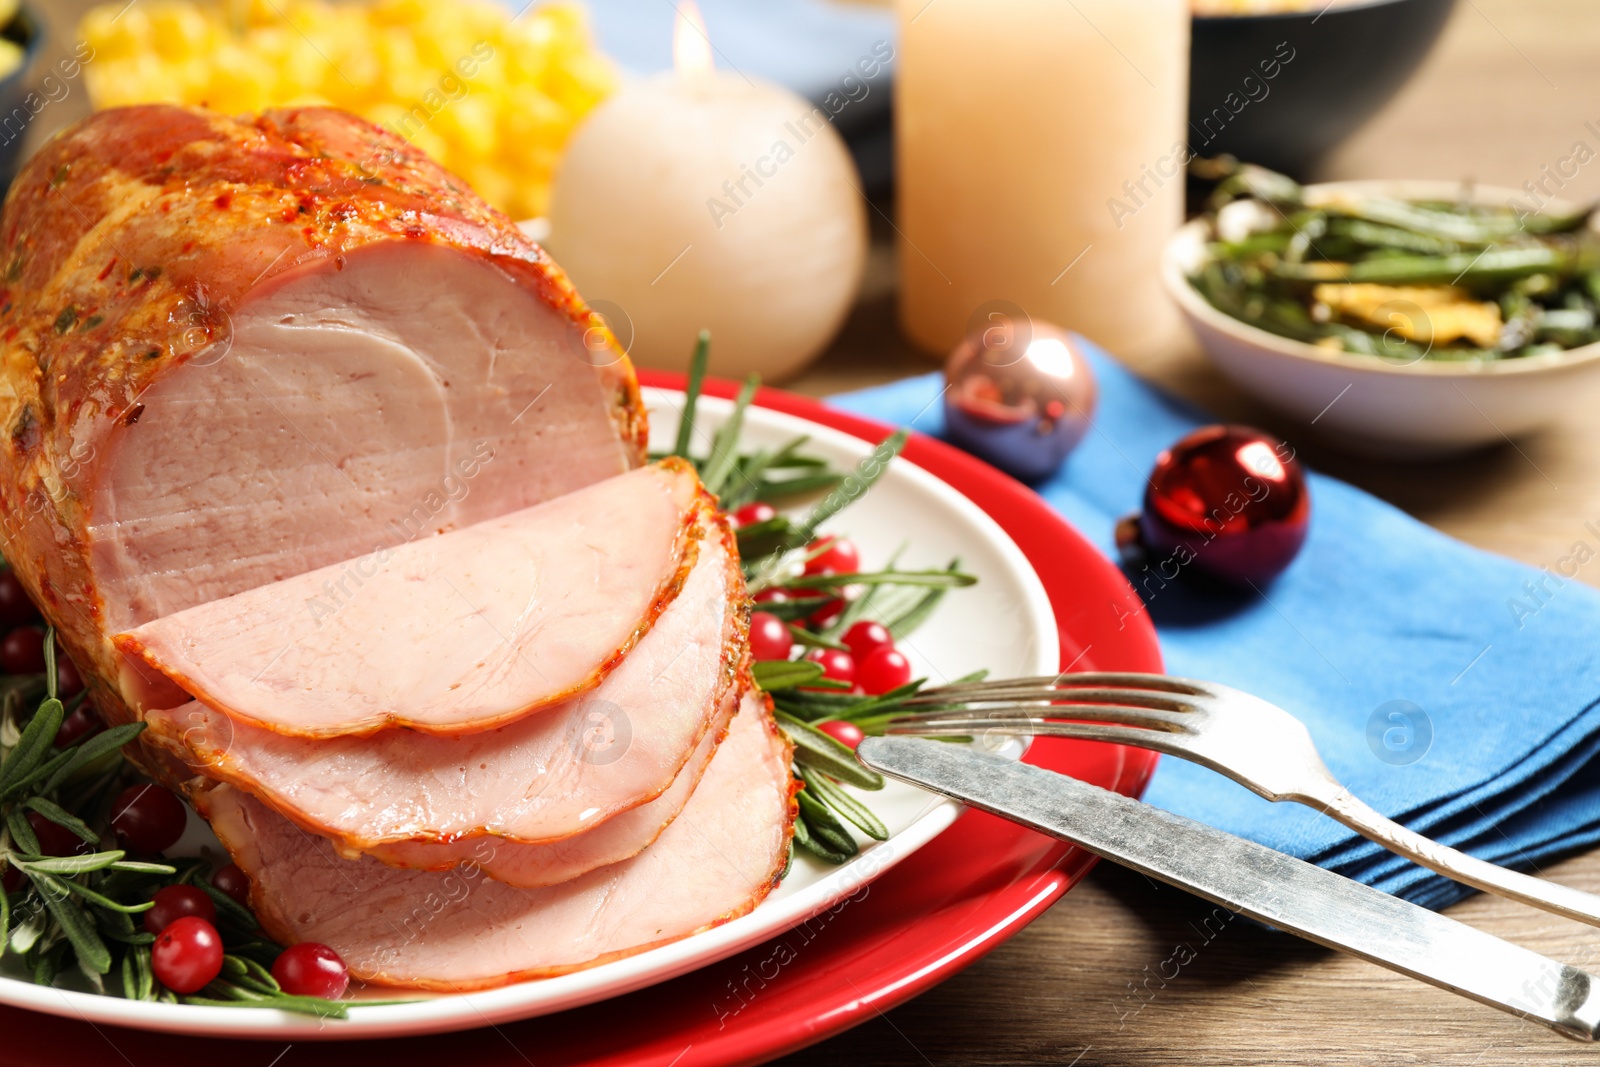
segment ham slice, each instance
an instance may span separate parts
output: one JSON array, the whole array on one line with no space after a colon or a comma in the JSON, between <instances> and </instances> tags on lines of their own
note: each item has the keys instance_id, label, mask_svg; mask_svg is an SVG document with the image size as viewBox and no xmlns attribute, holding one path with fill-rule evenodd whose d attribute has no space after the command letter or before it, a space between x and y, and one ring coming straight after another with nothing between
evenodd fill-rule
<instances>
[{"instance_id":1,"label":"ham slice","mask_svg":"<svg viewBox=\"0 0 1600 1067\"><path fill-rule=\"evenodd\" d=\"M156 105L100 111L48 141L16 177L0 215L0 302L6 309L6 358L0 362L0 549L85 675L94 705L113 723L184 698L141 660L126 666L111 637L199 604L520 510L632 469L644 461L646 422L632 369L614 339L541 249L421 152L361 118L331 109L294 109L236 118L200 109Z\"/></svg>"},{"instance_id":2,"label":"ham slice","mask_svg":"<svg viewBox=\"0 0 1600 1067\"><path fill-rule=\"evenodd\" d=\"M251 882L251 902L266 931L284 944L315 940L339 952L355 977L380 985L459 992L575 971L673 941L745 914L767 895L785 866L795 810L789 745L762 706L741 711L686 807L652 846L630 859L552 887L525 890L494 882L473 865L441 872L395 870L369 858L341 860L328 842L308 835L251 797L227 786L194 789L195 803ZM492 855L496 843L483 839L484 856Z\"/></svg>"},{"instance_id":3,"label":"ham slice","mask_svg":"<svg viewBox=\"0 0 1600 1067\"><path fill-rule=\"evenodd\" d=\"M274 732L304 737L358 736L396 725L435 734L458 734L501 725L595 687L623 658L681 588L690 568L690 550L710 501L691 466L674 458L499 518L266 585L157 619L115 639L119 649L148 663L210 707Z\"/></svg>"},{"instance_id":4,"label":"ham slice","mask_svg":"<svg viewBox=\"0 0 1600 1067\"><path fill-rule=\"evenodd\" d=\"M732 534L723 518L707 516L697 558L681 592L622 663L592 692L499 728L454 738L390 729L367 737L299 738L240 722L199 702L147 715L147 737L208 776L240 786L306 829L332 837L347 851L406 841L439 842L486 834L531 843L558 840L588 830L661 794L679 774L716 718L744 656L747 601Z\"/></svg>"},{"instance_id":5,"label":"ham slice","mask_svg":"<svg viewBox=\"0 0 1600 1067\"><path fill-rule=\"evenodd\" d=\"M741 696L731 689L723 700L724 710L667 790L651 801L609 819L591 830L557 841L539 844L525 844L502 839L491 842L493 854L485 855L483 838L468 838L446 843L405 842L374 847L366 853L391 866L427 870L446 870L462 864L474 863L496 881L527 888L555 885L576 878L597 868L626 860L647 848L685 807L721 743L735 712L763 715L763 699L757 690L746 688Z\"/></svg>"}]
</instances>

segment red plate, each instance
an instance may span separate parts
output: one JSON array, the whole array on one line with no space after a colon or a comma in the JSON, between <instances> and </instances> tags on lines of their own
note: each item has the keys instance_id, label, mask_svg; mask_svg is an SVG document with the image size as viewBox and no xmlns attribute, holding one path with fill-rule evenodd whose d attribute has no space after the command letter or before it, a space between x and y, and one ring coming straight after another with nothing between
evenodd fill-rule
<instances>
[{"instance_id":1,"label":"red plate","mask_svg":"<svg viewBox=\"0 0 1600 1067\"><path fill-rule=\"evenodd\" d=\"M351 1059L424 1067L458 1063L482 1067L552 1067L578 1063L622 1067L706 1067L764 1062L840 1032L916 995L979 959L1040 915L1093 867L1094 856L988 815L968 811L945 833L849 899L773 941L675 980L580 1009L478 1031L349 1045L301 1043L292 1053L294 1067L347 1067ZM1029 558L1049 595L1060 631L1062 664L1079 669L1161 671L1158 643L1136 596L1116 569L1030 490L963 453L928 437L914 436L903 455L966 495L995 519ZM192 1063L268 1062L259 1052L228 1042L94 1026L11 1008L0 1008L7 1066L93 1062ZM1035 742L1026 760L1132 796L1141 793L1157 760L1152 752L1060 740ZM889 428L780 391L761 390L755 402L877 443ZM644 372L643 384L682 389L684 376ZM706 394L732 398L734 384L708 380Z\"/></svg>"}]
</instances>

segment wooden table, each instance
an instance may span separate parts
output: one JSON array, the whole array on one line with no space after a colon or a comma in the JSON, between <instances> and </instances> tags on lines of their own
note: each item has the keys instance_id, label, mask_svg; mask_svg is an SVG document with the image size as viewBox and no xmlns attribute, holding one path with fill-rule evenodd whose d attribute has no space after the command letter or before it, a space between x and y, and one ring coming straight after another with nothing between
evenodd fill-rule
<instances>
[{"instance_id":1,"label":"wooden table","mask_svg":"<svg viewBox=\"0 0 1600 1067\"><path fill-rule=\"evenodd\" d=\"M949 982L839 1037L781 1061L788 1065L1060 1064L1064 1067L1127 1067L1131 1065L1536 1064L1591 1062L1596 1052L1386 971L1238 922L1208 942L1200 927L1206 909L1192 898L1106 864L1018 937ZM1324 177L1465 177L1516 188L1565 155L1579 139L1600 148L1585 122L1600 119L1600 5L1590 0L1462 0L1435 54L1392 105L1329 160ZM1540 567L1560 559L1600 511L1600 419L1582 417L1538 437L1448 464L1420 468L1355 461L1308 446L1301 451L1316 467L1360 485L1454 536ZM815 396L881 382L936 366L899 337L894 318L894 251L881 218L860 303L827 356L790 387ZM1206 365L1191 342L1180 340L1129 359L1142 372L1225 417L1291 433L1291 427L1243 397ZM1595 931L1481 896L1451 910L1454 916L1579 966L1597 967ZM1546 874L1600 892L1600 852L1552 866ZM86 0L44 0L56 42L68 41ZM1600 197L1599 160L1583 168L1563 194L1580 201ZM77 91L36 122L33 138L83 113ZM1600 562L1579 576L1600 585Z\"/></svg>"}]
</instances>

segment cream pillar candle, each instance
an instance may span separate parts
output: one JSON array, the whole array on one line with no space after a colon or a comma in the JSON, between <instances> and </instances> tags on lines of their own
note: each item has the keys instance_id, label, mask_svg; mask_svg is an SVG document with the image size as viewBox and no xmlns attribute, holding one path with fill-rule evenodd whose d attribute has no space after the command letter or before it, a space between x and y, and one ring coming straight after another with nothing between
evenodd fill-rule
<instances>
[{"instance_id":1,"label":"cream pillar candle","mask_svg":"<svg viewBox=\"0 0 1600 1067\"><path fill-rule=\"evenodd\" d=\"M902 30L895 102L902 325L912 341L936 353L948 352L997 301L1080 333L1116 351L1140 350L1172 334L1178 319L1159 286L1157 267L1161 246L1182 220L1189 23L1188 0L899 0Z\"/></svg>"},{"instance_id":2,"label":"cream pillar candle","mask_svg":"<svg viewBox=\"0 0 1600 1067\"><path fill-rule=\"evenodd\" d=\"M690 2L683 2L676 37L677 72L630 85L593 112L572 140L555 178L550 215L549 249L585 297L603 314L639 365L673 369L686 367L700 329L711 330L710 369L715 374L741 377L753 371L774 382L794 374L821 351L837 332L859 289L867 247L866 209L853 161L826 113L783 87L712 68L712 52Z\"/></svg>"}]
</instances>

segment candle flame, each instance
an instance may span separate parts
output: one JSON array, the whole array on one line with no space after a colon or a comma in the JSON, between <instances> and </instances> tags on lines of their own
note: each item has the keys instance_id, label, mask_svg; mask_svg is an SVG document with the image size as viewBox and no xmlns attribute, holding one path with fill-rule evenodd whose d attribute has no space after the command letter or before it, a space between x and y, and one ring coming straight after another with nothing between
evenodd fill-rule
<instances>
[{"instance_id":1,"label":"candle flame","mask_svg":"<svg viewBox=\"0 0 1600 1067\"><path fill-rule=\"evenodd\" d=\"M673 52L675 69L680 76L698 76L713 72L714 64L712 48L702 16L694 0L682 0L677 9L674 31Z\"/></svg>"}]
</instances>

